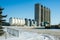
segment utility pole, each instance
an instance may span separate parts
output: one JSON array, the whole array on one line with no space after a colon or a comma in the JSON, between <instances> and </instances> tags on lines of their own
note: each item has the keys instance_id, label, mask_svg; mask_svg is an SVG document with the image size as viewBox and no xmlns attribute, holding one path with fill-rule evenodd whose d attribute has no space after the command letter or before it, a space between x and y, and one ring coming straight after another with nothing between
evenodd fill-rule
<instances>
[{"instance_id":1,"label":"utility pole","mask_svg":"<svg viewBox=\"0 0 60 40\"><path fill-rule=\"evenodd\" d=\"M2 19L5 17L7 17L7 15L3 16L2 14L2 10L5 9L0 7L0 35L1 37L4 33L2 25L3 22L4 24L5 20Z\"/></svg>"}]
</instances>

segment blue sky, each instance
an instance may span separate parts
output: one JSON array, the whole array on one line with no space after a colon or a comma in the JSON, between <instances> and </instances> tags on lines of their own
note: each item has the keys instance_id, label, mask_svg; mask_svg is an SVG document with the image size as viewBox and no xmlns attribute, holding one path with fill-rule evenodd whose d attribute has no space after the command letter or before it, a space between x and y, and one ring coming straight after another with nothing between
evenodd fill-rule
<instances>
[{"instance_id":1,"label":"blue sky","mask_svg":"<svg viewBox=\"0 0 60 40\"><path fill-rule=\"evenodd\" d=\"M34 9L34 4L39 3L49 8L50 8L51 12L51 24L59 24L60 22L60 0L0 0L0 7L3 7L4 9L3 11L3 15L7 15L6 14L8 15L6 19L8 20L6 21L8 21L10 17L23 18L34 19L34 12L35 14Z\"/></svg>"}]
</instances>

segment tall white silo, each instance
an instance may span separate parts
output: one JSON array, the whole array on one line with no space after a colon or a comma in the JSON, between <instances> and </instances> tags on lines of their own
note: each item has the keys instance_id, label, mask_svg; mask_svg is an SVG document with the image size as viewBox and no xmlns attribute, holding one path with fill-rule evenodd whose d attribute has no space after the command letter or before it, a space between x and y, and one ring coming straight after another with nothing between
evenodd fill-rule
<instances>
[{"instance_id":1,"label":"tall white silo","mask_svg":"<svg viewBox=\"0 0 60 40\"><path fill-rule=\"evenodd\" d=\"M28 20L27 19L28 23L27 21L27 26L30 26L30 21Z\"/></svg>"},{"instance_id":2,"label":"tall white silo","mask_svg":"<svg viewBox=\"0 0 60 40\"><path fill-rule=\"evenodd\" d=\"M12 22L14 26L15 24L15 16L13 19L12 17Z\"/></svg>"},{"instance_id":3,"label":"tall white silo","mask_svg":"<svg viewBox=\"0 0 60 40\"><path fill-rule=\"evenodd\" d=\"M35 26L35 20L32 20L32 26Z\"/></svg>"},{"instance_id":4,"label":"tall white silo","mask_svg":"<svg viewBox=\"0 0 60 40\"><path fill-rule=\"evenodd\" d=\"M28 26L28 20L29 19L25 18L25 25Z\"/></svg>"},{"instance_id":5,"label":"tall white silo","mask_svg":"<svg viewBox=\"0 0 60 40\"><path fill-rule=\"evenodd\" d=\"M25 20L24 19L20 19L20 24L21 26L25 25Z\"/></svg>"},{"instance_id":6,"label":"tall white silo","mask_svg":"<svg viewBox=\"0 0 60 40\"><path fill-rule=\"evenodd\" d=\"M19 22L20 22L18 17L17 20L17 24L19 27Z\"/></svg>"},{"instance_id":7,"label":"tall white silo","mask_svg":"<svg viewBox=\"0 0 60 40\"><path fill-rule=\"evenodd\" d=\"M20 17L19 19L19 27L20 25Z\"/></svg>"},{"instance_id":8,"label":"tall white silo","mask_svg":"<svg viewBox=\"0 0 60 40\"><path fill-rule=\"evenodd\" d=\"M12 24L12 18L13 17L9 18L9 24L12 25L11 22Z\"/></svg>"},{"instance_id":9,"label":"tall white silo","mask_svg":"<svg viewBox=\"0 0 60 40\"><path fill-rule=\"evenodd\" d=\"M17 25L17 18L15 18L15 21L14 19L15 22L16 27Z\"/></svg>"},{"instance_id":10,"label":"tall white silo","mask_svg":"<svg viewBox=\"0 0 60 40\"><path fill-rule=\"evenodd\" d=\"M10 25L15 25L15 21L14 20L16 19L11 17L9 20Z\"/></svg>"},{"instance_id":11,"label":"tall white silo","mask_svg":"<svg viewBox=\"0 0 60 40\"><path fill-rule=\"evenodd\" d=\"M30 25L30 23L29 19L25 18L25 25L28 26Z\"/></svg>"},{"instance_id":12,"label":"tall white silo","mask_svg":"<svg viewBox=\"0 0 60 40\"><path fill-rule=\"evenodd\" d=\"M29 21L29 26L32 26L32 22L30 18Z\"/></svg>"}]
</instances>

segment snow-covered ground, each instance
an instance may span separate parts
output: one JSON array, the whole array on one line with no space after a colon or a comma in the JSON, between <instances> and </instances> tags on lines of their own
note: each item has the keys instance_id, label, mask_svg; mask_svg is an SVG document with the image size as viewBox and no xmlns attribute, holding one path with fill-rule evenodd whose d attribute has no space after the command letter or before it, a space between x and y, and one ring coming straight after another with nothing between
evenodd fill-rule
<instances>
[{"instance_id":1,"label":"snow-covered ground","mask_svg":"<svg viewBox=\"0 0 60 40\"><path fill-rule=\"evenodd\" d=\"M0 40L60 40L58 37L52 35L46 34L39 34L37 33L24 31L20 32L20 36L18 37L19 36L14 36L10 34L6 31L6 30L5 28L6 33L2 36L0 36Z\"/></svg>"},{"instance_id":2,"label":"snow-covered ground","mask_svg":"<svg viewBox=\"0 0 60 40\"><path fill-rule=\"evenodd\" d=\"M9 34L5 35L1 37L0 36L0 40L59 40L57 37L46 34L40 34L28 32L21 32L23 33L19 33L21 34L20 37L16 37Z\"/></svg>"}]
</instances>

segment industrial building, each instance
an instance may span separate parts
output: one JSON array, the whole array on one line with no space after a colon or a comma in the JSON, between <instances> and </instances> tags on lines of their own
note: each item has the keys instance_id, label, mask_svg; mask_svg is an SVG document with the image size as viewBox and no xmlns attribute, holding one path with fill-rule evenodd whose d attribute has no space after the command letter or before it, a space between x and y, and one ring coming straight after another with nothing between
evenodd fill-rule
<instances>
[{"instance_id":1,"label":"industrial building","mask_svg":"<svg viewBox=\"0 0 60 40\"><path fill-rule=\"evenodd\" d=\"M15 18L11 17L9 20L9 25L18 26L26 26L33 27L31 26L36 27L41 27L45 28L46 27L50 27L50 9L38 3L36 4L35 5L35 16L33 17L36 17L32 20L33 19L26 19L28 18L23 19L19 18ZM8 25L8 24L7 23L7 25Z\"/></svg>"},{"instance_id":2,"label":"industrial building","mask_svg":"<svg viewBox=\"0 0 60 40\"><path fill-rule=\"evenodd\" d=\"M36 4L35 5L35 17L34 15L35 18L33 20L25 18L26 19L14 18L10 18L9 21L10 25L14 25L17 26L15 25L20 26L28 26L32 27L30 26L42 27L50 27L50 9L38 3Z\"/></svg>"},{"instance_id":3,"label":"industrial building","mask_svg":"<svg viewBox=\"0 0 60 40\"><path fill-rule=\"evenodd\" d=\"M26 19L18 18L14 18L16 17L12 18L12 16L10 19L9 17L9 22L10 26L20 26L25 27L23 26L30 27L37 27L37 24L36 26L37 22L35 20L24 18Z\"/></svg>"},{"instance_id":4,"label":"industrial building","mask_svg":"<svg viewBox=\"0 0 60 40\"><path fill-rule=\"evenodd\" d=\"M47 27L45 26L50 27L50 9L38 3L36 4L35 5L35 17L34 15L36 22L37 20L38 25L37 23L37 26L42 26Z\"/></svg>"}]
</instances>

